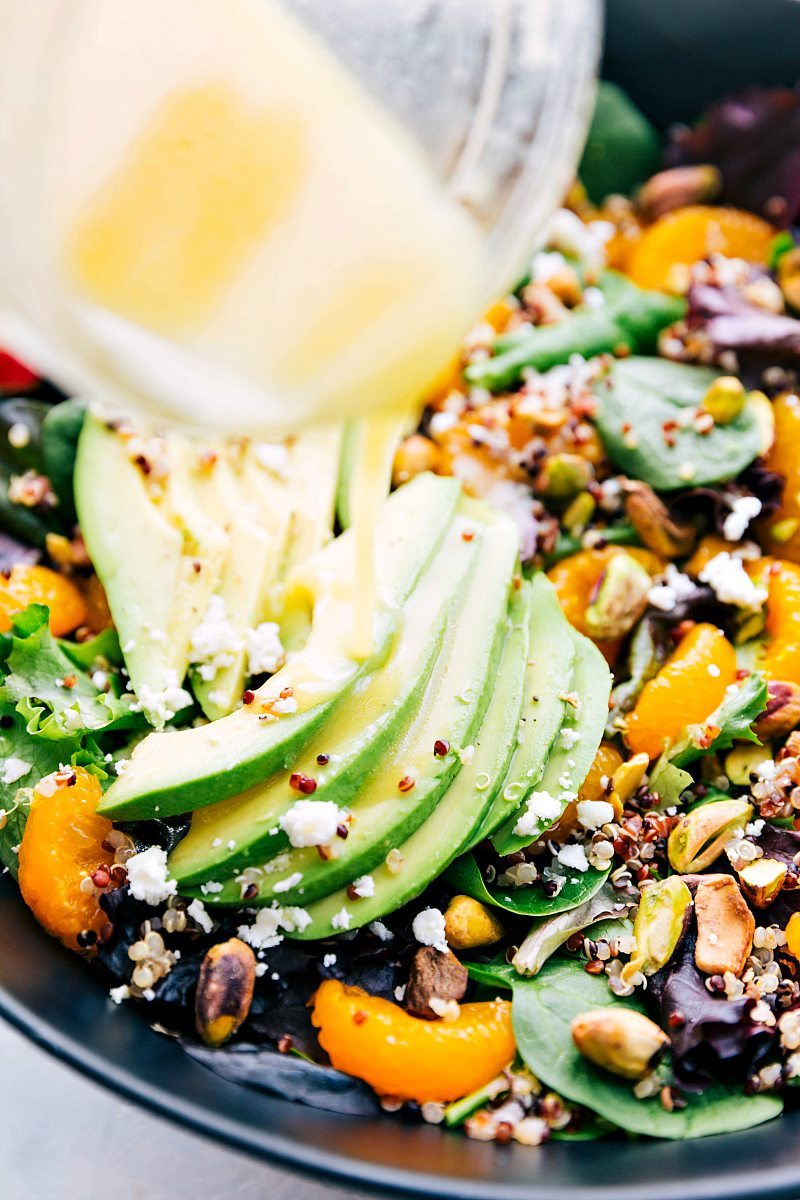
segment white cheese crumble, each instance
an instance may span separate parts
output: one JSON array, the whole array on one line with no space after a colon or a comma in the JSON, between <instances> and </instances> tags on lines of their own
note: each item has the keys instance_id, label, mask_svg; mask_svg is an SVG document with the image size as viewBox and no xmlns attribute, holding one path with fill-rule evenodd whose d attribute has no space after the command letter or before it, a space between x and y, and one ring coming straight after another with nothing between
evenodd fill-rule
<instances>
[{"instance_id":1,"label":"white cheese crumble","mask_svg":"<svg viewBox=\"0 0 800 1200\"><path fill-rule=\"evenodd\" d=\"M11 756L3 760L2 774L0 781L4 785L10 785L15 783L31 771L33 765L17 757Z\"/></svg>"},{"instance_id":2,"label":"white cheese crumble","mask_svg":"<svg viewBox=\"0 0 800 1200\"><path fill-rule=\"evenodd\" d=\"M741 560L726 551L722 551L708 562L698 576L701 581L709 584L717 597L722 603L734 605L746 609L759 609L767 599L767 593L765 589L757 587L747 574Z\"/></svg>"},{"instance_id":3,"label":"white cheese crumble","mask_svg":"<svg viewBox=\"0 0 800 1200\"><path fill-rule=\"evenodd\" d=\"M210 599L203 619L191 633L189 661L195 666L200 677L205 682L211 682L221 670L232 665L236 655L244 646L243 640L238 634L228 618L225 600L220 595L213 595Z\"/></svg>"},{"instance_id":4,"label":"white cheese crumble","mask_svg":"<svg viewBox=\"0 0 800 1200\"><path fill-rule=\"evenodd\" d=\"M574 747L576 743L580 741L581 735L577 730L569 727L563 727L560 732L560 738L565 748L569 750Z\"/></svg>"},{"instance_id":5,"label":"white cheese crumble","mask_svg":"<svg viewBox=\"0 0 800 1200\"><path fill-rule=\"evenodd\" d=\"M298 907L281 907L276 905L272 907L260 909L253 924L239 926L237 932L239 937L256 950L267 949L278 945L283 939L283 933L301 932L311 924L312 918L306 910Z\"/></svg>"},{"instance_id":6,"label":"white cheese crumble","mask_svg":"<svg viewBox=\"0 0 800 1200\"><path fill-rule=\"evenodd\" d=\"M337 961L337 955L334 953L326 953L323 958L323 967L329 968L335 965Z\"/></svg>"},{"instance_id":7,"label":"white cheese crumble","mask_svg":"<svg viewBox=\"0 0 800 1200\"><path fill-rule=\"evenodd\" d=\"M735 499L732 503L731 511L724 519L722 529L724 538L729 541L736 542L742 539L751 521L758 517L762 509L762 502L756 496L742 496Z\"/></svg>"},{"instance_id":8,"label":"white cheese crumble","mask_svg":"<svg viewBox=\"0 0 800 1200\"><path fill-rule=\"evenodd\" d=\"M163 848L154 845L128 859L126 864L129 887L133 898L154 905L161 903L177 892L177 882L168 877L167 854Z\"/></svg>"},{"instance_id":9,"label":"white cheese crumble","mask_svg":"<svg viewBox=\"0 0 800 1200\"><path fill-rule=\"evenodd\" d=\"M679 600L692 594L695 589L695 585L689 576L679 571L673 563L669 563L661 580L653 585L648 592L648 603L662 611L669 612L675 608Z\"/></svg>"},{"instance_id":10,"label":"white cheese crumble","mask_svg":"<svg viewBox=\"0 0 800 1200\"><path fill-rule=\"evenodd\" d=\"M131 707L132 711L142 711L153 726L160 729L179 711L193 703L189 692L180 686L175 671L167 671L164 676L165 686L160 690L144 683L137 694L137 698Z\"/></svg>"},{"instance_id":11,"label":"white cheese crumble","mask_svg":"<svg viewBox=\"0 0 800 1200\"><path fill-rule=\"evenodd\" d=\"M348 930L352 921L352 915L346 907L342 907L331 919L331 927L337 930Z\"/></svg>"},{"instance_id":12,"label":"white cheese crumble","mask_svg":"<svg viewBox=\"0 0 800 1200\"><path fill-rule=\"evenodd\" d=\"M381 921L375 920L368 926L369 930L383 942L387 942L393 939L394 935L390 929Z\"/></svg>"},{"instance_id":13,"label":"white cheese crumble","mask_svg":"<svg viewBox=\"0 0 800 1200\"><path fill-rule=\"evenodd\" d=\"M297 871L292 873L284 879L273 884L272 892L277 893L287 892L301 883L303 877L302 873Z\"/></svg>"},{"instance_id":14,"label":"white cheese crumble","mask_svg":"<svg viewBox=\"0 0 800 1200\"><path fill-rule=\"evenodd\" d=\"M542 822L554 822L561 816L562 808L561 803L546 791L533 791L526 802L524 811L516 822L514 832L520 836L533 835L538 831Z\"/></svg>"},{"instance_id":15,"label":"white cheese crumble","mask_svg":"<svg viewBox=\"0 0 800 1200\"><path fill-rule=\"evenodd\" d=\"M560 864L567 867L584 873L589 867L589 863L583 846L579 845L565 845L558 851L557 858Z\"/></svg>"},{"instance_id":16,"label":"white cheese crumble","mask_svg":"<svg viewBox=\"0 0 800 1200\"><path fill-rule=\"evenodd\" d=\"M355 880L351 885L353 893L357 896L363 898L369 898L375 896L375 884L373 876L369 875L363 875Z\"/></svg>"},{"instance_id":17,"label":"white cheese crumble","mask_svg":"<svg viewBox=\"0 0 800 1200\"><path fill-rule=\"evenodd\" d=\"M613 821L614 809L611 803L601 800L582 800L577 805L577 813L579 822L584 828L595 830Z\"/></svg>"},{"instance_id":18,"label":"white cheese crumble","mask_svg":"<svg viewBox=\"0 0 800 1200\"><path fill-rule=\"evenodd\" d=\"M270 704L270 711L275 714L284 715L293 713L298 710L298 704L296 699L292 696L288 696L277 699Z\"/></svg>"},{"instance_id":19,"label":"white cheese crumble","mask_svg":"<svg viewBox=\"0 0 800 1200\"><path fill-rule=\"evenodd\" d=\"M287 835L292 846L297 848L329 845L336 836L338 826L344 821L346 814L332 801L316 801L304 799L295 802L279 819L280 826Z\"/></svg>"},{"instance_id":20,"label":"white cheese crumble","mask_svg":"<svg viewBox=\"0 0 800 1200\"><path fill-rule=\"evenodd\" d=\"M413 935L420 944L433 947L442 952L448 952L444 914L438 909L429 907L418 913L414 919L412 926Z\"/></svg>"},{"instance_id":21,"label":"white cheese crumble","mask_svg":"<svg viewBox=\"0 0 800 1200\"><path fill-rule=\"evenodd\" d=\"M213 927L213 920L206 910L203 902L198 899L194 899L188 906L186 910L187 914L201 929L204 933L210 933Z\"/></svg>"},{"instance_id":22,"label":"white cheese crumble","mask_svg":"<svg viewBox=\"0 0 800 1200\"><path fill-rule=\"evenodd\" d=\"M272 622L264 622L256 627L245 631L245 641L248 657L248 671L249 675L274 674L285 662L285 651L280 638L279 624Z\"/></svg>"},{"instance_id":23,"label":"white cheese crumble","mask_svg":"<svg viewBox=\"0 0 800 1200\"><path fill-rule=\"evenodd\" d=\"M108 994L110 999L117 1005L130 998L131 994L130 988L127 984L123 984L110 989Z\"/></svg>"},{"instance_id":24,"label":"white cheese crumble","mask_svg":"<svg viewBox=\"0 0 800 1200\"><path fill-rule=\"evenodd\" d=\"M216 894L223 891L223 885L221 882L213 881L208 882L200 885L200 891L205 895Z\"/></svg>"}]
</instances>

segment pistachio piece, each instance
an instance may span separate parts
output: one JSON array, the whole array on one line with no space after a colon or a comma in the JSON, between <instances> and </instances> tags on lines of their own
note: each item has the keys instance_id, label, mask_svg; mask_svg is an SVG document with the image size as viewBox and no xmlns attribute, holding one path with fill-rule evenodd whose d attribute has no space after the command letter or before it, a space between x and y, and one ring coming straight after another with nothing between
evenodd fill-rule
<instances>
[{"instance_id":1,"label":"pistachio piece","mask_svg":"<svg viewBox=\"0 0 800 1200\"><path fill-rule=\"evenodd\" d=\"M545 459L536 481L537 490L550 499L563 500L570 500L583 491L595 475L590 463L580 455L567 453L558 453L549 456Z\"/></svg>"},{"instance_id":2,"label":"pistachio piece","mask_svg":"<svg viewBox=\"0 0 800 1200\"><path fill-rule=\"evenodd\" d=\"M672 519L666 506L649 485L637 480L627 480L624 485L626 513L645 546L657 554L665 558L683 557L689 554L696 538L696 528L690 523L679 523Z\"/></svg>"},{"instance_id":3,"label":"pistachio piece","mask_svg":"<svg viewBox=\"0 0 800 1200\"><path fill-rule=\"evenodd\" d=\"M759 767L772 760L772 753L769 746L745 744L741 744L734 747L726 756L724 762L725 773L732 782L738 786L749 786L757 772Z\"/></svg>"},{"instance_id":4,"label":"pistachio piece","mask_svg":"<svg viewBox=\"0 0 800 1200\"><path fill-rule=\"evenodd\" d=\"M595 598L585 612L586 631L595 639L615 639L625 636L644 613L648 602L647 598L652 582L648 571L630 555L623 551L611 557L601 578Z\"/></svg>"},{"instance_id":5,"label":"pistachio piece","mask_svg":"<svg viewBox=\"0 0 800 1200\"><path fill-rule=\"evenodd\" d=\"M639 972L646 976L652 975L670 960L687 926L692 905L691 893L681 877L674 875L660 881L647 884L642 887L640 903L634 923L633 932L635 947L630 959L621 972L623 982L628 983Z\"/></svg>"},{"instance_id":6,"label":"pistachio piece","mask_svg":"<svg viewBox=\"0 0 800 1200\"><path fill-rule=\"evenodd\" d=\"M467 895L456 895L451 900L445 913L445 928L448 945L457 950L471 949L494 944L504 936L506 930L498 917L479 901Z\"/></svg>"},{"instance_id":7,"label":"pistachio piece","mask_svg":"<svg viewBox=\"0 0 800 1200\"><path fill-rule=\"evenodd\" d=\"M748 899L759 908L765 908L771 904L781 890L787 875L787 865L774 859L762 858L745 864L738 872L739 883Z\"/></svg>"},{"instance_id":8,"label":"pistachio piece","mask_svg":"<svg viewBox=\"0 0 800 1200\"><path fill-rule=\"evenodd\" d=\"M649 767L649 758L646 752L640 752L624 762L617 768L612 777L612 792L623 805L634 793L642 783Z\"/></svg>"},{"instance_id":9,"label":"pistachio piece","mask_svg":"<svg viewBox=\"0 0 800 1200\"><path fill-rule=\"evenodd\" d=\"M601 1008L578 1014L572 1021L571 1030L574 1043L581 1054L596 1065L612 1073L630 1079L642 1079L659 1061L669 1044L669 1038L653 1021L632 1009L621 1006Z\"/></svg>"},{"instance_id":10,"label":"pistachio piece","mask_svg":"<svg viewBox=\"0 0 800 1200\"><path fill-rule=\"evenodd\" d=\"M732 422L740 415L744 408L746 400L746 391L741 381L736 376L719 376L710 386L703 399L702 409L712 417L715 424L726 425Z\"/></svg>"},{"instance_id":11,"label":"pistachio piece","mask_svg":"<svg viewBox=\"0 0 800 1200\"><path fill-rule=\"evenodd\" d=\"M255 981L255 959L252 949L237 937L209 948L202 962L198 980L195 1003L195 1023L198 1034L207 1045L217 1048L234 1034L248 1015L252 1001Z\"/></svg>"},{"instance_id":12,"label":"pistachio piece","mask_svg":"<svg viewBox=\"0 0 800 1200\"><path fill-rule=\"evenodd\" d=\"M701 879L696 888L694 900L697 929L697 940L695 948L695 963L700 970L707 974L722 974L730 972L737 976L742 972L751 950L755 928L755 920L743 897L736 881L729 875Z\"/></svg>"},{"instance_id":13,"label":"pistachio piece","mask_svg":"<svg viewBox=\"0 0 800 1200\"><path fill-rule=\"evenodd\" d=\"M657 173L644 184L637 197L638 205L646 218L650 221L684 206L708 202L719 193L721 186L721 174L716 166L709 164L698 164L671 168Z\"/></svg>"},{"instance_id":14,"label":"pistachio piece","mask_svg":"<svg viewBox=\"0 0 800 1200\"><path fill-rule=\"evenodd\" d=\"M793 682L777 680L769 680L767 704L764 712L756 721L754 727L756 734L763 740L787 735L800 724L800 688Z\"/></svg>"},{"instance_id":15,"label":"pistachio piece","mask_svg":"<svg viewBox=\"0 0 800 1200\"><path fill-rule=\"evenodd\" d=\"M705 804L682 817L669 836L668 845L668 858L674 870L681 874L699 872L711 865L722 853L727 844L742 833L753 812L752 806L744 799L729 799Z\"/></svg>"}]
</instances>

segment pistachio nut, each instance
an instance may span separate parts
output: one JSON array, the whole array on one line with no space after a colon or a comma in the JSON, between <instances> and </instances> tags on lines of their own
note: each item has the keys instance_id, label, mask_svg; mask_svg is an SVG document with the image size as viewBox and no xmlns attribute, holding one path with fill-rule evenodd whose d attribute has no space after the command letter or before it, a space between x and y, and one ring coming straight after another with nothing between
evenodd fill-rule
<instances>
[{"instance_id":1,"label":"pistachio nut","mask_svg":"<svg viewBox=\"0 0 800 1200\"><path fill-rule=\"evenodd\" d=\"M626 984L639 972L646 976L650 976L663 967L671 958L687 927L692 905L691 893L681 877L674 875L642 887L640 903L634 923L633 932L635 948L628 963L624 966L621 975Z\"/></svg>"},{"instance_id":2,"label":"pistachio nut","mask_svg":"<svg viewBox=\"0 0 800 1200\"><path fill-rule=\"evenodd\" d=\"M567 453L558 453L549 456L545 459L536 481L537 490L550 499L561 500L570 500L584 490L594 476L594 469L587 460L579 455Z\"/></svg>"},{"instance_id":3,"label":"pistachio nut","mask_svg":"<svg viewBox=\"0 0 800 1200\"><path fill-rule=\"evenodd\" d=\"M705 804L684 815L671 832L668 842L668 856L673 869L681 874L685 874L701 871L715 862L729 842L742 834L753 813L752 807L745 799L728 799Z\"/></svg>"},{"instance_id":4,"label":"pistachio nut","mask_svg":"<svg viewBox=\"0 0 800 1200\"><path fill-rule=\"evenodd\" d=\"M587 609L585 615L586 630L594 639L615 639L625 636L644 613L648 602L647 598L652 582L648 571L630 555L623 551L611 557L602 576L594 599Z\"/></svg>"},{"instance_id":5,"label":"pistachio nut","mask_svg":"<svg viewBox=\"0 0 800 1200\"><path fill-rule=\"evenodd\" d=\"M772 760L772 753L769 746L746 744L741 744L734 747L725 757L724 765L725 773L733 784L740 786L749 786L761 765Z\"/></svg>"},{"instance_id":6,"label":"pistachio nut","mask_svg":"<svg viewBox=\"0 0 800 1200\"><path fill-rule=\"evenodd\" d=\"M669 1039L660 1027L644 1015L622 1005L580 1012L572 1021L571 1028L573 1040L579 1052L596 1065L612 1073L630 1079L642 1079L659 1061L669 1044Z\"/></svg>"},{"instance_id":7,"label":"pistachio nut","mask_svg":"<svg viewBox=\"0 0 800 1200\"><path fill-rule=\"evenodd\" d=\"M768 683L768 692L766 709L755 722L754 729L760 739L767 740L787 735L800 724L800 687L793 682L771 679Z\"/></svg>"},{"instance_id":8,"label":"pistachio nut","mask_svg":"<svg viewBox=\"0 0 800 1200\"><path fill-rule=\"evenodd\" d=\"M220 1046L234 1034L248 1015L252 1001L255 981L255 959L252 949L237 937L211 947L203 958L198 979L195 1004L195 1023L198 1034L207 1045L214 1047Z\"/></svg>"},{"instance_id":9,"label":"pistachio nut","mask_svg":"<svg viewBox=\"0 0 800 1200\"><path fill-rule=\"evenodd\" d=\"M747 898L758 908L765 908L771 904L781 890L788 872L785 864L777 860L764 857L745 864L737 871L740 885Z\"/></svg>"},{"instance_id":10,"label":"pistachio nut","mask_svg":"<svg viewBox=\"0 0 800 1200\"><path fill-rule=\"evenodd\" d=\"M612 777L612 792L623 805L633 795L643 782L649 766L649 758L646 752L640 752L624 762L617 768Z\"/></svg>"},{"instance_id":11,"label":"pistachio nut","mask_svg":"<svg viewBox=\"0 0 800 1200\"><path fill-rule=\"evenodd\" d=\"M627 480L624 484L626 513L645 546L660 556L668 558L683 557L689 554L696 538L696 528L689 522L683 523L675 521L670 515L665 504L648 484L634 480Z\"/></svg>"},{"instance_id":12,"label":"pistachio nut","mask_svg":"<svg viewBox=\"0 0 800 1200\"><path fill-rule=\"evenodd\" d=\"M721 175L718 168L710 164L698 164L670 168L657 173L644 184L637 197L638 205L648 220L653 221L664 214L689 205L706 203L717 195L721 188Z\"/></svg>"},{"instance_id":13,"label":"pistachio nut","mask_svg":"<svg viewBox=\"0 0 800 1200\"><path fill-rule=\"evenodd\" d=\"M759 454L766 455L772 447L775 439L775 418L773 406L767 396L760 390L749 391L746 399L747 405L753 415L759 435Z\"/></svg>"},{"instance_id":14,"label":"pistachio nut","mask_svg":"<svg viewBox=\"0 0 800 1200\"><path fill-rule=\"evenodd\" d=\"M741 381L735 376L720 376L709 387L702 401L702 409L709 414L717 425L726 425L732 422L742 413L746 400L746 390Z\"/></svg>"},{"instance_id":15,"label":"pistachio nut","mask_svg":"<svg viewBox=\"0 0 800 1200\"><path fill-rule=\"evenodd\" d=\"M450 947L457 950L471 949L493 944L502 939L505 934L504 926L495 913L474 898L466 895L456 895L450 901L445 913L445 926L447 942Z\"/></svg>"},{"instance_id":16,"label":"pistachio nut","mask_svg":"<svg viewBox=\"0 0 800 1200\"><path fill-rule=\"evenodd\" d=\"M755 920L733 876L703 877L697 884L694 900L697 929L697 939L695 949L695 963L700 970L708 974L722 974L730 972L737 976L742 972L751 950L755 928Z\"/></svg>"}]
</instances>

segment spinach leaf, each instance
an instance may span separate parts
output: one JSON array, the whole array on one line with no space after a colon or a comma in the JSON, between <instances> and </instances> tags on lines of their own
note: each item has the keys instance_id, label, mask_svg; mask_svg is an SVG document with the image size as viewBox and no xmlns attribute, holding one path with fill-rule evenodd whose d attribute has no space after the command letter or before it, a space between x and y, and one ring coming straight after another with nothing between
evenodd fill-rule
<instances>
[{"instance_id":1,"label":"spinach leaf","mask_svg":"<svg viewBox=\"0 0 800 1200\"><path fill-rule=\"evenodd\" d=\"M599 84L595 108L578 172L579 177L591 200L598 205L611 193L628 195L659 168L661 153L660 138L655 128L632 102L624 91L613 83L604 81Z\"/></svg>"},{"instance_id":2,"label":"spinach leaf","mask_svg":"<svg viewBox=\"0 0 800 1200\"><path fill-rule=\"evenodd\" d=\"M634 479L642 480L660 492L732 480L761 453L763 446L755 406L746 404L741 413L728 425L716 425L704 436L696 431L690 419L719 373L709 368L671 362L657 358L632 357L614 362L607 377L597 385L598 408L596 423L606 451L616 467ZM670 444L665 440L664 423L670 431Z\"/></svg>"},{"instance_id":3,"label":"spinach leaf","mask_svg":"<svg viewBox=\"0 0 800 1200\"><path fill-rule=\"evenodd\" d=\"M144 726L142 714L133 710L134 697L123 692L120 677L109 677L109 691L103 691L66 655L50 632L48 622L48 609L41 605L32 605L13 619L11 645L6 665L8 674L0 688L0 701L16 706L16 711L25 717L28 733L54 740L68 740L85 733Z\"/></svg>"},{"instance_id":4,"label":"spinach leaf","mask_svg":"<svg viewBox=\"0 0 800 1200\"><path fill-rule=\"evenodd\" d=\"M664 293L643 290L616 272L606 270L599 280L598 287L605 301L602 307L579 306L560 321L498 338L494 346L494 356L471 365L465 370L465 377L471 384L495 391L507 390L519 383L525 370L531 367L543 372L557 365L567 363L574 353L587 358L625 348L629 353L647 353L655 348L659 332L680 318L685 310L685 301Z\"/></svg>"},{"instance_id":5,"label":"spinach leaf","mask_svg":"<svg viewBox=\"0 0 800 1200\"><path fill-rule=\"evenodd\" d=\"M604 976L589 976L578 963L560 959L550 961L534 979L518 979L513 986L512 1017L519 1053L536 1076L568 1100L584 1105L627 1131L661 1138L686 1139L750 1128L780 1114L783 1104L776 1095L765 1093L747 1097L738 1089L715 1083L699 1096L691 1096L685 1110L666 1112L657 1096L639 1101L633 1094L631 1082L614 1076L596 1067L578 1053L571 1036L571 1022L579 1013L599 1007L621 1006L644 1011L638 997L614 998Z\"/></svg>"},{"instance_id":6,"label":"spinach leaf","mask_svg":"<svg viewBox=\"0 0 800 1200\"><path fill-rule=\"evenodd\" d=\"M768 693L766 678L761 673L753 672L746 678L735 692L725 698L722 703L701 726L689 727L679 741L668 753L669 761L677 767L684 767L702 756L730 748L735 741L745 741L759 744L759 739L752 727L755 720L766 709ZM699 736L710 726L719 730L707 746L698 745Z\"/></svg>"},{"instance_id":7,"label":"spinach leaf","mask_svg":"<svg viewBox=\"0 0 800 1200\"><path fill-rule=\"evenodd\" d=\"M504 956L500 956L487 963L464 961L470 977L475 982L490 988L494 987L504 990L510 990L520 977L516 969L506 960Z\"/></svg>"},{"instance_id":8,"label":"spinach leaf","mask_svg":"<svg viewBox=\"0 0 800 1200\"><path fill-rule=\"evenodd\" d=\"M44 418L41 430L42 452L44 469L59 500L59 510L66 525L71 526L76 520L73 491L73 476L78 440L85 416L85 405L80 400L70 399L51 407Z\"/></svg>"},{"instance_id":9,"label":"spinach leaf","mask_svg":"<svg viewBox=\"0 0 800 1200\"><path fill-rule=\"evenodd\" d=\"M505 888L487 885L473 856L465 855L453 863L446 874L447 881L457 890L485 903L522 916L547 916L574 909L597 893L603 885L610 869L602 872L591 868L582 873L568 871L566 881L558 895L548 898L539 887L534 886L515 888Z\"/></svg>"}]
</instances>

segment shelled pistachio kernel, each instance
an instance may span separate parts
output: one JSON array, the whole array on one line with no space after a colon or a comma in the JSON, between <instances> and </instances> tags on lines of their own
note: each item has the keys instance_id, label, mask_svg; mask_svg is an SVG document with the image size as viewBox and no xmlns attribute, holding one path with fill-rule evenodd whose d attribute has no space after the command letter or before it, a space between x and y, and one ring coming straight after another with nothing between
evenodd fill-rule
<instances>
[{"instance_id":1,"label":"shelled pistachio kernel","mask_svg":"<svg viewBox=\"0 0 800 1200\"><path fill-rule=\"evenodd\" d=\"M742 834L753 813L752 806L742 798L711 802L683 816L670 834L668 842L668 857L673 869L681 874L700 872L712 864L722 853L729 842Z\"/></svg>"},{"instance_id":2,"label":"shelled pistachio kernel","mask_svg":"<svg viewBox=\"0 0 800 1200\"><path fill-rule=\"evenodd\" d=\"M669 1038L653 1021L632 1009L620 1006L601 1008L578 1014L572 1021L571 1030L574 1043L581 1054L595 1064L614 1074L631 1079L641 1079L657 1064L669 1044Z\"/></svg>"},{"instance_id":3,"label":"shelled pistachio kernel","mask_svg":"<svg viewBox=\"0 0 800 1200\"><path fill-rule=\"evenodd\" d=\"M198 980L195 1004L195 1023L197 1031L206 1044L215 1047L221 1045L234 1034L248 1015L252 1001L255 982L255 959L252 949L237 937L210 947L203 960Z\"/></svg>"},{"instance_id":4,"label":"shelled pistachio kernel","mask_svg":"<svg viewBox=\"0 0 800 1200\"><path fill-rule=\"evenodd\" d=\"M505 929L499 918L484 905L472 897L465 895L455 895L450 901L445 913L445 927L448 945L454 949L470 949L493 944L502 939L505 934Z\"/></svg>"},{"instance_id":5,"label":"shelled pistachio kernel","mask_svg":"<svg viewBox=\"0 0 800 1200\"><path fill-rule=\"evenodd\" d=\"M610 558L602 577L595 598L586 610L585 617L586 630L592 637L600 639L612 639L622 637L629 632L645 611L652 582L649 572L629 554L621 553Z\"/></svg>"},{"instance_id":6,"label":"shelled pistachio kernel","mask_svg":"<svg viewBox=\"0 0 800 1200\"><path fill-rule=\"evenodd\" d=\"M740 415L744 408L746 396L745 388L741 381L735 376L719 376L710 386L703 399L702 409L711 415L715 424L724 425L731 423Z\"/></svg>"},{"instance_id":7,"label":"shelled pistachio kernel","mask_svg":"<svg viewBox=\"0 0 800 1200\"><path fill-rule=\"evenodd\" d=\"M621 978L628 984L638 972L648 977L664 966L671 958L686 928L692 904L692 898L688 888L680 876L675 875L660 881L648 883L642 888L641 899L634 923L633 934L635 949L629 961L622 969Z\"/></svg>"}]
</instances>

